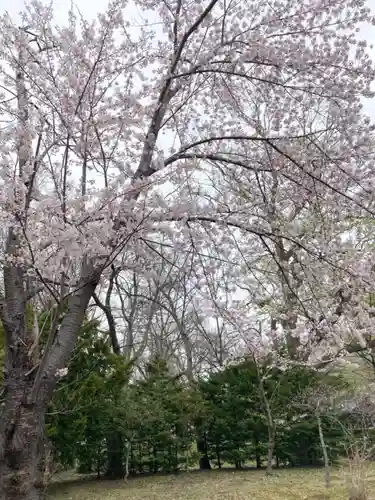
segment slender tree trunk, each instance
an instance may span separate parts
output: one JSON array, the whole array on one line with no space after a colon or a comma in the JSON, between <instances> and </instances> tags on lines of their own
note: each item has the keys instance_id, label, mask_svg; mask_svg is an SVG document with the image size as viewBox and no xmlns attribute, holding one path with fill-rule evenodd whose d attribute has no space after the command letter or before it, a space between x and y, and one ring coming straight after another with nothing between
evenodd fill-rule
<instances>
[{"instance_id":1,"label":"slender tree trunk","mask_svg":"<svg viewBox=\"0 0 375 500\"><path fill-rule=\"evenodd\" d=\"M155 446L153 446L153 452L152 450L153 458L153 463L152 470L150 467L150 472L156 473L158 472L157 457L157 451Z\"/></svg>"},{"instance_id":2,"label":"slender tree trunk","mask_svg":"<svg viewBox=\"0 0 375 500\"><path fill-rule=\"evenodd\" d=\"M130 469L129 473L136 474L137 472L136 464L135 459L133 448L133 444L131 442L130 449Z\"/></svg>"},{"instance_id":3,"label":"slender tree trunk","mask_svg":"<svg viewBox=\"0 0 375 500\"><path fill-rule=\"evenodd\" d=\"M218 442L216 445L216 452L217 458L218 468L221 469L221 460L220 445Z\"/></svg>"},{"instance_id":4,"label":"slender tree trunk","mask_svg":"<svg viewBox=\"0 0 375 500\"><path fill-rule=\"evenodd\" d=\"M138 468L140 473L143 473L143 457L141 444L142 443L138 442Z\"/></svg>"},{"instance_id":5,"label":"slender tree trunk","mask_svg":"<svg viewBox=\"0 0 375 500\"><path fill-rule=\"evenodd\" d=\"M177 442L176 441L175 448L175 458L174 456L175 462L174 467L174 471L177 472L179 471L179 454L178 452L179 450Z\"/></svg>"},{"instance_id":6,"label":"slender tree trunk","mask_svg":"<svg viewBox=\"0 0 375 500\"><path fill-rule=\"evenodd\" d=\"M319 436L321 446L324 460L325 478L325 484L327 488L329 488L331 484L330 471L329 460L326 443L325 442L322 426L320 414L317 412L316 416L317 420Z\"/></svg>"},{"instance_id":7,"label":"slender tree trunk","mask_svg":"<svg viewBox=\"0 0 375 500\"><path fill-rule=\"evenodd\" d=\"M256 467L257 469L261 469L262 467L262 461L259 449L259 441L257 437L255 439L255 451Z\"/></svg>"},{"instance_id":8,"label":"slender tree trunk","mask_svg":"<svg viewBox=\"0 0 375 500\"><path fill-rule=\"evenodd\" d=\"M126 440L125 445L125 470L124 479L126 483L128 481L129 473L129 460L131 455L132 445L131 440Z\"/></svg>"},{"instance_id":9,"label":"slender tree trunk","mask_svg":"<svg viewBox=\"0 0 375 500\"><path fill-rule=\"evenodd\" d=\"M97 456L96 470L97 476L98 481L101 477L101 466L100 453L100 449L98 449Z\"/></svg>"},{"instance_id":10,"label":"slender tree trunk","mask_svg":"<svg viewBox=\"0 0 375 500\"><path fill-rule=\"evenodd\" d=\"M273 468L273 457L276 441L276 430L273 418L271 409L264 387L262 376L258 373L259 379L259 384L260 394L262 399L266 414L267 421L268 435L267 468L267 474L272 474Z\"/></svg>"}]
</instances>

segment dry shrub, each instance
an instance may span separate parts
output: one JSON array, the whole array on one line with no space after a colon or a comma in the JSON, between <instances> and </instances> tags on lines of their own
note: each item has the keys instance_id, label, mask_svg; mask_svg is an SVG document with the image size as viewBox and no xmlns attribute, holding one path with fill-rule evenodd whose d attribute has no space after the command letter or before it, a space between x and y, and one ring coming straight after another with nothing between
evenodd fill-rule
<instances>
[{"instance_id":1,"label":"dry shrub","mask_svg":"<svg viewBox=\"0 0 375 500\"><path fill-rule=\"evenodd\" d=\"M368 469L369 455L360 447L354 449L349 459L348 476L347 480L348 494L348 500L370 500L368 488Z\"/></svg>"}]
</instances>

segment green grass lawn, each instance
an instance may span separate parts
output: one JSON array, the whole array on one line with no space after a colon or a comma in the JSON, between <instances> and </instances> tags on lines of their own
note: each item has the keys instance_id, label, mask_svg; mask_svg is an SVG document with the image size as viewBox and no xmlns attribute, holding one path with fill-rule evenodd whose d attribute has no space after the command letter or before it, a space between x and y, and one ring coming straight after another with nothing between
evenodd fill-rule
<instances>
[{"instance_id":1,"label":"green grass lawn","mask_svg":"<svg viewBox=\"0 0 375 500\"><path fill-rule=\"evenodd\" d=\"M278 470L274 476L267 477L263 471L216 471L200 473L182 473L176 476L159 476L131 479L127 484L123 481L91 481L54 484L50 492L49 500L179 500L327 500L348 500L347 485L348 473L343 469L333 469L332 474L332 485L328 493L324 485L324 473L322 469ZM371 500L375 500L375 465L368 472L368 481Z\"/></svg>"}]
</instances>

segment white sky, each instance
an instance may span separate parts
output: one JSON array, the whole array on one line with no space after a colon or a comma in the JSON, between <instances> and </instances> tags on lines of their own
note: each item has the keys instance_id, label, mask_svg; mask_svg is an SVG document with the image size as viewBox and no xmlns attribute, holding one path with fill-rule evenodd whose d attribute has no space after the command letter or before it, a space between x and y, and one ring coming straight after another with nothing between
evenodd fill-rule
<instances>
[{"instance_id":1,"label":"white sky","mask_svg":"<svg viewBox=\"0 0 375 500\"><path fill-rule=\"evenodd\" d=\"M78 7L83 16L88 20L93 19L99 12L104 12L108 4L108 0L73 0L74 5ZM0 11L1 15L5 11L9 12L13 19L17 19L19 12L23 9L25 2L24 0L0 0ZM54 8L56 24L63 23L67 20L67 16L68 10L71 5L71 0L52 0ZM134 22L140 21L140 13L131 0L129 0L129 5L127 9L128 12ZM50 0L41 0L47 4L48 4ZM373 0L373 1L375 5L375 0Z\"/></svg>"},{"instance_id":2,"label":"white sky","mask_svg":"<svg viewBox=\"0 0 375 500\"><path fill-rule=\"evenodd\" d=\"M86 18L92 18L99 12L103 11L108 3L107 0L76 0L75 3ZM24 0L1 0L1 11L8 11L12 16L16 16L23 8L24 4ZM66 19L67 10L71 4L69 0L54 0L53 4L55 8L56 20L62 20Z\"/></svg>"}]
</instances>

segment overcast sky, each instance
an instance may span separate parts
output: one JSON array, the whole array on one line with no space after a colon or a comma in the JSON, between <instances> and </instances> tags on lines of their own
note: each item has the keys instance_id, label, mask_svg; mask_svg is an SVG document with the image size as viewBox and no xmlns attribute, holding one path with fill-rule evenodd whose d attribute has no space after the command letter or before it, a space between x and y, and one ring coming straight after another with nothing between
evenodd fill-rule
<instances>
[{"instance_id":1,"label":"overcast sky","mask_svg":"<svg viewBox=\"0 0 375 500\"><path fill-rule=\"evenodd\" d=\"M107 4L107 0L76 0L75 3L79 8L82 13L85 17L90 18L94 17L96 13L100 12L104 10ZM23 8L24 4L24 0L1 0L1 5L0 9L3 11L7 11L11 14L16 16ZM70 0L54 0L53 3L55 7L56 19L66 19L67 11L70 5Z\"/></svg>"},{"instance_id":2,"label":"overcast sky","mask_svg":"<svg viewBox=\"0 0 375 500\"><path fill-rule=\"evenodd\" d=\"M80 11L86 19L93 19L97 13L104 11L108 3L108 0L73 0L74 4L78 7ZM7 11L16 18L18 14L23 8L24 4L24 0L0 0L0 12ZM53 0L53 2L55 13L55 18L57 22L64 22L67 18L67 13L71 4L71 0ZM140 13L135 7L130 4L134 3L130 0L129 3L129 12L134 21L135 22L140 20ZM43 0L48 4L50 0Z\"/></svg>"}]
</instances>

